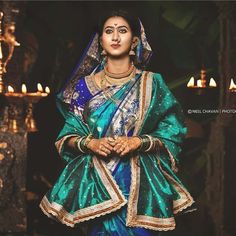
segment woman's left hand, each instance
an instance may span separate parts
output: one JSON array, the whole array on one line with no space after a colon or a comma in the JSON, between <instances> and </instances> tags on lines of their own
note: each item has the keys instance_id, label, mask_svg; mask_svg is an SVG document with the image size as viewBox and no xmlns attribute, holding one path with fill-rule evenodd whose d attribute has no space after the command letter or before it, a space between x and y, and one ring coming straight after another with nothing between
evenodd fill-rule
<instances>
[{"instance_id":1,"label":"woman's left hand","mask_svg":"<svg viewBox=\"0 0 236 236\"><path fill-rule=\"evenodd\" d=\"M115 152L121 156L125 156L127 154L136 150L140 147L141 143L141 141L138 137L134 137L120 136L121 137L117 137L114 141L113 151Z\"/></svg>"}]
</instances>

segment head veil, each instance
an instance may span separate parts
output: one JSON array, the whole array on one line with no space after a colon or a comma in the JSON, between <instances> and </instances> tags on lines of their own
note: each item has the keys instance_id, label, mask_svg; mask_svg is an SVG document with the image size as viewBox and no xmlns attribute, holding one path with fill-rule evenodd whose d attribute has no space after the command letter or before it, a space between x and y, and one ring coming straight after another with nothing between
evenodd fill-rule
<instances>
[{"instance_id":1,"label":"head veil","mask_svg":"<svg viewBox=\"0 0 236 236\"><path fill-rule=\"evenodd\" d=\"M64 115L64 110L61 106L63 105L70 104L75 86L78 80L83 77L91 74L96 73L103 69L105 62L104 58L100 55L99 44L99 35L97 31L92 37L89 43L82 56L71 75L62 89L57 95L57 104L63 115ZM147 40L144 28L142 23L139 18L139 25L140 29L139 42L136 48L136 52L134 60L134 65L141 69L145 68L148 63L150 59L152 54L152 50Z\"/></svg>"}]
</instances>

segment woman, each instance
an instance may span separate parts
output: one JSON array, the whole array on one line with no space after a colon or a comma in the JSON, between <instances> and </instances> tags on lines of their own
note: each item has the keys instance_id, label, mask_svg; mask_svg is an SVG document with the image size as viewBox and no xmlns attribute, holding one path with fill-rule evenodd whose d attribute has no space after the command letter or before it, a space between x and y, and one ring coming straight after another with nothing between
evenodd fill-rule
<instances>
[{"instance_id":1,"label":"woman","mask_svg":"<svg viewBox=\"0 0 236 236\"><path fill-rule=\"evenodd\" d=\"M161 231L172 230L176 227L173 215L192 205L194 201L174 172L177 172L176 163L180 149L180 145L186 133L180 106L165 84L160 74L139 69L146 65L151 55L151 49L146 39L144 29L140 21L134 20L130 15L122 11L112 13L103 20L98 34L94 36L83 59L59 97L62 102L59 106L66 120L65 125L59 135L56 144L59 153L68 163L55 185L44 197L40 206L45 213L72 227L79 223L88 221L89 226L89 235L154 235L154 231ZM102 48L103 60L99 58L99 43ZM69 111L65 105L69 105Z\"/></svg>"}]
</instances>

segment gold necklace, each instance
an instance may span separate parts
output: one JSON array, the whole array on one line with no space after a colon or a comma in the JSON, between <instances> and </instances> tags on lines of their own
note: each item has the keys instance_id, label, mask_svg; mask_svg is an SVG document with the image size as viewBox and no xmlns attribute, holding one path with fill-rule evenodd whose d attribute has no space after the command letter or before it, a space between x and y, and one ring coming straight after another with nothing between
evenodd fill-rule
<instances>
[{"instance_id":1,"label":"gold necklace","mask_svg":"<svg viewBox=\"0 0 236 236\"><path fill-rule=\"evenodd\" d=\"M135 72L135 67L130 75L129 73L129 76L117 79L117 78L115 79L111 77L109 77L105 72L103 78L105 79L108 84L113 85L122 85L126 83L131 80Z\"/></svg>"},{"instance_id":2,"label":"gold necklace","mask_svg":"<svg viewBox=\"0 0 236 236\"><path fill-rule=\"evenodd\" d=\"M104 71L105 75L106 75L111 78L117 79L121 79L125 77L127 77L132 73L135 68L133 64L132 64L128 70L128 71L121 73L112 73L107 70L107 66L104 67Z\"/></svg>"},{"instance_id":3,"label":"gold necklace","mask_svg":"<svg viewBox=\"0 0 236 236\"><path fill-rule=\"evenodd\" d=\"M134 66L132 73L127 77L123 79L115 79L109 78L107 75L106 77L105 71L102 75L102 78L100 84L100 86L102 89L106 98L109 99L118 105L119 100L112 98L112 95L108 92L107 91L106 82L112 85L121 85L129 81L134 76L135 76L136 71Z\"/></svg>"}]
</instances>

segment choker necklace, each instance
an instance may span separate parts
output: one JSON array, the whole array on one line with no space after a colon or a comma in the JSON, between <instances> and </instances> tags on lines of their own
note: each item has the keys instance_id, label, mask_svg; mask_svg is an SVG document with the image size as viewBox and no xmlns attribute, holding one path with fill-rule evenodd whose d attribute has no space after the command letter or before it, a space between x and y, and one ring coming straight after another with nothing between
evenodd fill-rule
<instances>
[{"instance_id":1,"label":"choker necklace","mask_svg":"<svg viewBox=\"0 0 236 236\"><path fill-rule=\"evenodd\" d=\"M117 79L121 79L122 78L127 77L133 72L135 67L133 66L135 65L131 65L129 69L128 70L128 71L121 73L112 73L108 71L106 66L104 67L104 71L105 75L106 75L111 78Z\"/></svg>"},{"instance_id":2,"label":"choker necklace","mask_svg":"<svg viewBox=\"0 0 236 236\"><path fill-rule=\"evenodd\" d=\"M105 72L102 80L106 81L108 84L113 85L122 85L126 83L132 79L135 75L136 72L135 67L130 75L129 73L129 76L120 78L121 79L115 79L111 77L109 77ZM104 85L104 82L103 83Z\"/></svg>"},{"instance_id":3,"label":"choker necklace","mask_svg":"<svg viewBox=\"0 0 236 236\"><path fill-rule=\"evenodd\" d=\"M135 76L136 72L136 68L133 66L134 67L132 73L128 76L126 77L121 79L117 79L111 78L106 75L104 71L103 72L103 73L100 85L106 98L111 100L113 102L117 104L119 103L119 100L112 98L112 95L107 91L108 87L106 87L106 83L110 84L111 85L122 85L129 81Z\"/></svg>"}]
</instances>

